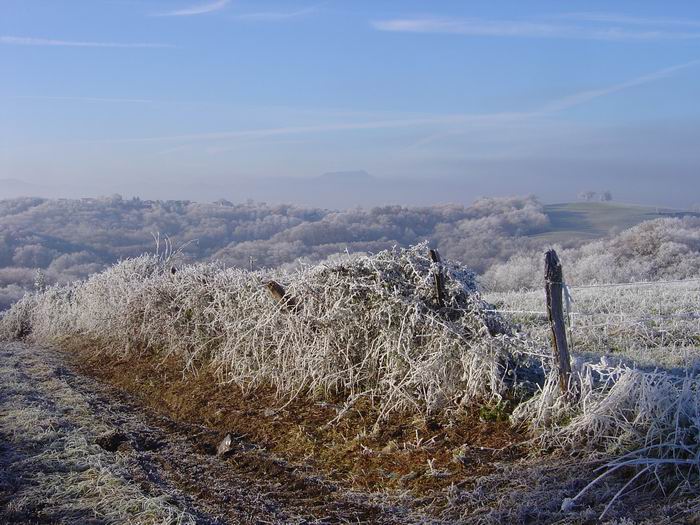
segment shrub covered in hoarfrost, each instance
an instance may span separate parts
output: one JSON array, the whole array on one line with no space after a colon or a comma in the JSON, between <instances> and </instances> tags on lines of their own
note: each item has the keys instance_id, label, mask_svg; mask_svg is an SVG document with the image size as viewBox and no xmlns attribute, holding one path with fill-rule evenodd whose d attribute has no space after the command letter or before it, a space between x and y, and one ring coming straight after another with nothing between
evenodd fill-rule
<instances>
[{"instance_id":1,"label":"shrub covered in hoarfrost","mask_svg":"<svg viewBox=\"0 0 700 525\"><path fill-rule=\"evenodd\" d=\"M144 352L178 357L186 368L212 367L222 383L234 383L248 390L264 384L275 387L281 398L299 395L345 397L349 403L364 396L381 408L380 418L395 410L433 413L462 403L493 400L524 387L532 393L537 382L543 383L538 393L516 406L512 419L528 424L545 445L602 453L610 460L606 472L614 472L623 466L637 466L650 475L681 481L691 490L698 474L700 449L700 383L695 375L678 376L664 371L646 372L620 365L578 360L573 378L576 395L567 399L559 395L557 378L543 346L515 332L477 292L474 273L450 262L440 265L430 261L426 244L407 249L393 249L369 256L339 258L293 271L248 271L209 264L185 265L172 274L169 260L150 255L127 260L81 282L27 295L0 319L0 337L29 338L44 344L90 344L105 357ZM439 305L434 277L442 270L445 277L444 303ZM276 299L267 291L271 279L284 286Z\"/></svg>"},{"instance_id":2,"label":"shrub covered in hoarfrost","mask_svg":"<svg viewBox=\"0 0 700 525\"><path fill-rule=\"evenodd\" d=\"M474 273L448 262L440 266L430 261L426 244L409 249L395 249L368 256L342 259L292 272L253 272L207 264L184 266L171 274L168 262L151 255L127 260L78 284L47 289L44 293L30 295L7 313L0 324L6 336L28 335L40 343L89 342L106 354L148 351L180 357L186 367L209 366L216 370L221 380L249 388L264 384L274 386L282 396L303 392L313 395L367 396L379 402L385 412L397 409L434 411L459 402L500 396L521 382L518 373L535 377L542 367L528 359L521 341L476 291ZM280 282L296 303L274 300L265 286L270 279ZM444 306L438 304L434 280L438 271L446 272Z\"/></svg>"},{"instance_id":3,"label":"shrub covered in hoarfrost","mask_svg":"<svg viewBox=\"0 0 700 525\"><path fill-rule=\"evenodd\" d=\"M550 375L541 393L517 407L513 415L514 421L525 422L535 430L542 448L564 448L572 451L602 453L605 461L595 472L597 476L574 497L564 501L562 510L571 511L583 494L603 485L609 475L626 470L630 478L609 501L600 519L604 516L619 496L642 485L659 487L663 491L671 486L676 494L697 494L700 478L700 378L695 375L678 375L662 372L647 372L621 365L612 365L603 359L597 363L580 362L570 384L573 394L568 398L561 396L556 376Z\"/></svg>"},{"instance_id":4,"label":"shrub covered in hoarfrost","mask_svg":"<svg viewBox=\"0 0 700 525\"><path fill-rule=\"evenodd\" d=\"M611 283L671 279L683 279L700 276L700 217L683 217L647 221L607 239L590 242L578 248L557 250L565 267L567 282L571 284ZM537 288L542 286L542 251L527 250L512 256L507 262L493 265L484 275L483 282L490 290L501 291Z\"/></svg>"}]
</instances>

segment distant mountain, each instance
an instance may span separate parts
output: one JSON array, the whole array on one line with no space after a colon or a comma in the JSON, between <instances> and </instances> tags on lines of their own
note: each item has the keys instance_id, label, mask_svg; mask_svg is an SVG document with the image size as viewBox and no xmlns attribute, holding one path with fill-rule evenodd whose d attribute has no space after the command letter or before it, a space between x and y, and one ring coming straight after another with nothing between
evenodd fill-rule
<instances>
[{"instance_id":1,"label":"distant mountain","mask_svg":"<svg viewBox=\"0 0 700 525\"><path fill-rule=\"evenodd\" d=\"M357 183L368 183L377 182L376 178L363 170L359 170L355 171L342 171L325 173L316 179L323 182L334 183L352 184Z\"/></svg>"},{"instance_id":2,"label":"distant mountain","mask_svg":"<svg viewBox=\"0 0 700 525\"><path fill-rule=\"evenodd\" d=\"M469 186L460 181L449 181L434 179L427 180L404 178L392 178L375 176L364 170L348 170L344 171L329 172L313 177L287 177L263 178L239 182L235 185L240 196L270 203L292 203L309 206L338 209L349 209L357 206L370 207L391 204L414 205L430 205L435 203L454 202L468 204L478 197ZM231 195L231 191L222 191L216 198L222 195Z\"/></svg>"}]
</instances>

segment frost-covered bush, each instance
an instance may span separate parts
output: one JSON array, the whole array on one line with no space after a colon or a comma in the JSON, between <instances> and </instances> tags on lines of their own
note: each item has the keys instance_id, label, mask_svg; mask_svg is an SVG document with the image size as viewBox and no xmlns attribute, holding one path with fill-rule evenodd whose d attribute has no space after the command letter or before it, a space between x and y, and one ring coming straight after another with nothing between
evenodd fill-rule
<instances>
[{"instance_id":1,"label":"frost-covered bush","mask_svg":"<svg viewBox=\"0 0 700 525\"><path fill-rule=\"evenodd\" d=\"M686 457L688 452L697 453L700 445L700 378L692 375L688 376L652 371L643 371L623 365L612 364L604 358L597 361L579 361L575 367L571 385L574 395L568 399L560 394L556 373L552 374L539 394L526 402L519 405L513 415L514 420L526 421L534 428L542 432L542 443L546 446L556 445L571 448L586 448L603 450L610 454L626 453L642 444L649 454L664 455L671 448L685 449Z\"/></svg>"},{"instance_id":2,"label":"frost-covered bush","mask_svg":"<svg viewBox=\"0 0 700 525\"><path fill-rule=\"evenodd\" d=\"M38 306L37 299L37 295L32 293L26 293L18 301L13 304L12 308L0 314L0 340L14 340L23 339L31 333L33 327L32 320Z\"/></svg>"},{"instance_id":3,"label":"frost-covered bush","mask_svg":"<svg viewBox=\"0 0 700 525\"><path fill-rule=\"evenodd\" d=\"M588 243L578 248L557 249L563 264L567 282L572 285L684 279L700 276L700 218L693 217L658 219L644 222L609 238ZM490 290L501 291L538 288L542 285L542 251L526 250L511 257L507 262L493 265L483 276L483 282Z\"/></svg>"},{"instance_id":4,"label":"frost-covered bush","mask_svg":"<svg viewBox=\"0 0 700 525\"><path fill-rule=\"evenodd\" d=\"M166 262L152 255L127 260L74 286L52 287L11 309L0 324L5 335L30 334L33 340L47 344L88 342L107 355L146 352L178 356L185 367L211 366L222 382L233 382L246 389L265 384L275 387L282 397L304 392L313 396L343 395L350 399L365 396L380 404L384 413L399 409L433 412L449 405L501 396L519 384L518 373L536 374L542 368L528 360L522 343L476 292L474 273L451 263L445 263L446 284L444 308L437 304L434 276L440 267L430 261L426 244L406 250L396 249L368 256L341 259L291 272L253 272L210 264L185 265L172 274ZM270 278L282 283L295 302L293 309L275 300L265 286Z\"/></svg>"},{"instance_id":5,"label":"frost-covered bush","mask_svg":"<svg viewBox=\"0 0 700 525\"><path fill-rule=\"evenodd\" d=\"M394 410L434 413L463 404L499 400L506 395L517 403L512 420L529 426L544 448L562 448L598 454L608 461L608 472L615 472L621 465L640 466L647 473L694 491L700 453L700 380L693 368L677 371L645 370L610 359L583 355L575 358L571 397L561 397L547 341L516 332L477 291L474 273L448 261L442 265L446 280L444 306L438 304L434 279L441 266L430 261L426 244L407 249L395 249L372 255L330 258L323 264L286 271L250 271L211 264L184 265L171 272L171 262L152 255L126 260L81 282L29 294L0 318L0 337L25 338L44 344L87 345L107 358L140 353L177 357L185 370L209 367L221 383L233 383L247 390L263 385L275 387L282 401L295 396L343 398L350 404L364 397L380 408L380 419ZM271 278L283 285L285 292L276 298L268 292ZM634 294L622 294L618 304L633 300ZM497 307L504 308L506 294L501 294Z\"/></svg>"},{"instance_id":6,"label":"frost-covered bush","mask_svg":"<svg viewBox=\"0 0 700 525\"><path fill-rule=\"evenodd\" d=\"M601 467L596 484L602 484L607 476L624 468L632 472L631 484L623 489L638 488L634 483L671 483L679 489L697 492L700 470L700 318L698 310L699 280L687 280L682 282L573 288L567 314L570 321L567 331L569 348L573 353L572 397L561 396L556 373L547 373L547 382L539 393L516 408L512 418L517 422L527 424L537 435L539 444L546 449L564 448L573 452L602 454L605 464ZM544 306L544 290L486 293L486 298L533 340L535 347L546 349L550 343L551 331ZM575 505L578 499L574 497L568 504Z\"/></svg>"},{"instance_id":7,"label":"frost-covered bush","mask_svg":"<svg viewBox=\"0 0 700 525\"><path fill-rule=\"evenodd\" d=\"M582 362L574 371L570 385L572 395L568 397L561 396L555 374L550 374L544 387L538 395L518 406L512 416L513 420L526 423L535 430L540 446L547 450L562 448L579 454L587 452L602 454L604 464L596 470L597 477L575 496L564 502L563 511L572 508L583 494L598 485L603 485L607 477L626 468L630 478L610 500L603 515L623 492L635 489L642 485L659 487L662 491L672 487L675 493L697 494L700 481L700 378L696 375L677 375L661 372L646 372L625 366L608 364L604 359L598 362Z\"/></svg>"}]
</instances>

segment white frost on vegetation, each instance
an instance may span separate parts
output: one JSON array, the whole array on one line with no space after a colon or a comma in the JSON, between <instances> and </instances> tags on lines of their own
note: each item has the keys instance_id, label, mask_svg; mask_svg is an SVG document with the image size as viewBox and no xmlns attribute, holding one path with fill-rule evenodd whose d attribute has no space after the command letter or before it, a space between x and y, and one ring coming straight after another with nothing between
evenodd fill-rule
<instances>
[{"instance_id":1,"label":"white frost on vegetation","mask_svg":"<svg viewBox=\"0 0 700 525\"><path fill-rule=\"evenodd\" d=\"M571 386L575 394L571 399L562 398L555 373L548 374L546 382L539 394L518 406L512 416L514 421L527 424L535 431L539 445L545 449L562 449L602 454L608 459L596 474L595 484L600 485L613 473L626 469L634 473L630 484L623 487L623 492L644 483L664 486L672 479L677 492L697 492L700 470L700 364L698 298L700 283L696 280L681 282L585 288L573 288L568 338L573 354L574 371ZM506 316L543 349L549 344L550 330L546 315L535 313L543 310L544 290L538 291L491 293L484 296L500 310L510 312ZM567 504L573 508L593 486L588 486ZM620 494L614 494L610 499L614 501Z\"/></svg>"},{"instance_id":2,"label":"white frost on vegetation","mask_svg":"<svg viewBox=\"0 0 700 525\"><path fill-rule=\"evenodd\" d=\"M595 471L596 477L573 497L564 501L562 511L574 510L578 500L589 491L603 484L607 477L626 468L635 474L612 496L600 517L601 520L617 499L628 490L636 488L635 481L664 490L672 487L674 494L697 494L700 477L700 378L696 376L678 376L664 372L645 372L622 365L612 366L603 359L597 363L584 363L574 374L570 383L572 394L570 398L561 396L556 374L550 374L540 393L517 407L511 417L515 422L526 423L535 430L539 446L544 450L558 449L599 454L607 460Z\"/></svg>"},{"instance_id":3,"label":"white frost on vegetation","mask_svg":"<svg viewBox=\"0 0 700 525\"><path fill-rule=\"evenodd\" d=\"M682 373L660 370L647 371L608 358L577 357L572 378L573 397L566 399L559 395L546 341L526 337L514 331L477 292L473 273L446 262L446 308L437 307L433 279L438 268L428 257L426 244L406 250L396 249L371 256L341 258L295 271L252 272L209 264L186 265L171 275L168 261L151 255L127 260L82 282L26 296L0 320L0 333L9 338L26 336L44 344L89 343L106 356L136 352L149 352L181 358L184 368L213 367L221 381L252 389L258 385L274 385L281 397L343 395L350 401L364 396L380 407L382 417L394 410L435 412L464 403L498 400L535 372L548 371L541 390L516 408L512 420L529 425L542 447L601 454L608 459L597 482L625 467L635 467L650 479L673 484L680 490L697 491L700 450L700 379L688 368ZM264 287L269 278L279 281L296 301L294 309L275 301Z\"/></svg>"},{"instance_id":4,"label":"white frost on vegetation","mask_svg":"<svg viewBox=\"0 0 700 525\"><path fill-rule=\"evenodd\" d=\"M680 218L666 218L646 221L608 238L587 243L579 247L569 248L556 247L560 259L564 265L567 282L572 285L687 279L700 276L700 217L684 217ZM526 249L512 255L508 261L495 263L484 273L482 281L489 290L501 292L526 289L539 289L542 284L542 254L540 249Z\"/></svg>"},{"instance_id":5,"label":"white frost on vegetation","mask_svg":"<svg viewBox=\"0 0 700 525\"><path fill-rule=\"evenodd\" d=\"M42 344L89 343L108 355L147 351L180 357L186 368L213 367L222 382L232 382L246 389L271 384L282 397L292 397L301 392L320 397L339 394L352 398L363 396L380 405L383 416L396 409L431 412L464 402L499 398L517 382L514 372L532 366L521 342L478 295L472 272L446 262L446 306L440 309L435 298L434 277L439 267L430 261L426 244L406 250L395 249L368 256L343 259L291 272L254 272L208 264L185 265L172 275L167 261L151 255L125 261L83 282L61 287L49 287L44 293L28 295L6 314L0 326L6 337L25 335ZM264 285L270 278L280 282L299 305L292 311L273 299Z\"/></svg>"},{"instance_id":6,"label":"white frost on vegetation","mask_svg":"<svg viewBox=\"0 0 700 525\"><path fill-rule=\"evenodd\" d=\"M0 497L6 505L0 505L0 519L7 518L12 523L58 522L67 524L102 523L128 523L150 525L166 523L188 525L196 523L196 517L178 506L167 493L157 495L144 492L132 478L129 465L124 456L103 450L94 440L100 433L112 429L94 417L93 408L87 399L72 388L43 361L40 352L30 354L10 345L0 347L0 396L2 403L0 414L0 433L3 449L0 459ZM26 373L30 368L33 375Z\"/></svg>"},{"instance_id":7,"label":"white frost on vegetation","mask_svg":"<svg viewBox=\"0 0 700 525\"><path fill-rule=\"evenodd\" d=\"M533 197L486 198L477 200L471 206L455 205L412 207L393 205L367 209L333 210L250 202L238 204L222 201L215 203L198 203L187 201L148 201L114 196L95 199L51 199L23 198L0 201L0 310L7 308L32 287L36 268L42 268L49 284L69 282L103 270L119 260L137 256L153 248L152 234L157 232L184 246L183 255L191 261L222 261L229 266L248 268L276 267L297 262L316 263L338 252L376 252L396 245L407 246L427 239L439 248L444 256L460 260L477 271L482 271L495 261L502 261L517 251L532 246L524 236L548 228L549 220L543 206Z\"/></svg>"}]
</instances>

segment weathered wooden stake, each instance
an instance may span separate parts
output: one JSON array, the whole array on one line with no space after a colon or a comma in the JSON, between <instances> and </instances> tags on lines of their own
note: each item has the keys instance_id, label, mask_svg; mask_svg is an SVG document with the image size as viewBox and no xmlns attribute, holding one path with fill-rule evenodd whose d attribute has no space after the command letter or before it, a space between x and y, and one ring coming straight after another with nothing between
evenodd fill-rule
<instances>
[{"instance_id":1,"label":"weathered wooden stake","mask_svg":"<svg viewBox=\"0 0 700 525\"><path fill-rule=\"evenodd\" d=\"M283 286L273 280L271 280L266 283L266 287L271 296L278 302L284 305L289 311L296 312L298 309L298 304L295 298L286 292Z\"/></svg>"},{"instance_id":2,"label":"weathered wooden stake","mask_svg":"<svg viewBox=\"0 0 700 525\"><path fill-rule=\"evenodd\" d=\"M560 389L563 395L569 395L569 382L571 375L571 364L566 336L562 296L563 294L563 272L561 263L554 249L545 253L545 283L547 310L550 323L553 349L558 365Z\"/></svg>"},{"instance_id":3,"label":"weathered wooden stake","mask_svg":"<svg viewBox=\"0 0 700 525\"><path fill-rule=\"evenodd\" d=\"M434 277L435 289L439 307L444 307L445 303L445 279L440 257L439 252L435 249L430 249L429 254L432 262L436 263L438 266L438 270Z\"/></svg>"}]
</instances>

